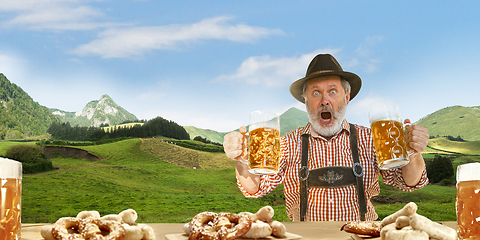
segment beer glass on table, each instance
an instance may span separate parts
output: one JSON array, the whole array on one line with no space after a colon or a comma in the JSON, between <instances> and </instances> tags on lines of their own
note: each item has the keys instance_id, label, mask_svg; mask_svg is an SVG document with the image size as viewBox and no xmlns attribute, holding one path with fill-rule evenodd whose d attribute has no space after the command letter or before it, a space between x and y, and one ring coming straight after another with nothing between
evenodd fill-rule
<instances>
[{"instance_id":1,"label":"beer glass on table","mask_svg":"<svg viewBox=\"0 0 480 240\"><path fill-rule=\"evenodd\" d=\"M273 112L265 111L255 111L250 114L250 117L248 129L248 149L249 153L248 155L249 173L260 175L273 175L278 172L280 145L280 123L279 116Z\"/></svg>"},{"instance_id":2,"label":"beer glass on table","mask_svg":"<svg viewBox=\"0 0 480 240\"><path fill-rule=\"evenodd\" d=\"M0 157L0 179L1 183L0 190L0 240L21 240L21 200L22 178L22 164L16 161Z\"/></svg>"},{"instance_id":3,"label":"beer glass on table","mask_svg":"<svg viewBox=\"0 0 480 240\"><path fill-rule=\"evenodd\" d=\"M405 165L409 162L405 137L402 121L398 111L398 106L394 105L384 105L373 109L369 113L369 119L371 126L371 130L379 168L385 170L401 167Z\"/></svg>"},{"instance_id":4,"label":"beer glass on table","mask_svg":"<svg viewBox=\"0 0 480 240\"><path fill-rule=\"evenodd\" d=\"M459 165L457 168L456 179L457 177L457 193L456 200L457 222L458 235L459 239L472 240L476 240L480 239L480 167L480 163L468 163L470 164Z\"/></svg>"}]
</instances>

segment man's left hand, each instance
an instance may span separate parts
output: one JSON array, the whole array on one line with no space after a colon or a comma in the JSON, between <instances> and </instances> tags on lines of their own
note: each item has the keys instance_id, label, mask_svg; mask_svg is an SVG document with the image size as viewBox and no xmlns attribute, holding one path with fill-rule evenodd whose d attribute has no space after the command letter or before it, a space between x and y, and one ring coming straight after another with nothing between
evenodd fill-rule
<instances>
[{"instance_id":1,"label":"man's left hand","mask_svg":"<svg viewBox=\"0 0 480 240\"><path fill-rule=\"evenodd\" d=\"M424 127L419 125L406 125L405 128L406 130L405 135L407 146L408 151L414 150L414 151L418 153L422 153L426 148L428 144L429 138L428 130ZM405 119L403 124L411 124L411 123L410 119Z\"/></svg>"}]
</instances>

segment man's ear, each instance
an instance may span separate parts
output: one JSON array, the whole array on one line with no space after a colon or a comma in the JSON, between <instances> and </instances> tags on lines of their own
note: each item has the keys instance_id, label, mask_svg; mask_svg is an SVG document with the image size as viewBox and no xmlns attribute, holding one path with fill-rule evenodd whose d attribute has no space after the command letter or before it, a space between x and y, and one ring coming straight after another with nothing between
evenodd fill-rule
<instances>
[{"instance_id":1,"label":"man's ear","mask_svg":"<svg viewBox=\"0 0 480 240\"><path fill-rule=\"evenodd\" d=\"M345 98L346 100L347 105L348 104L350 100L350 93L348 93Z\"/></svg>"}]
</instances>

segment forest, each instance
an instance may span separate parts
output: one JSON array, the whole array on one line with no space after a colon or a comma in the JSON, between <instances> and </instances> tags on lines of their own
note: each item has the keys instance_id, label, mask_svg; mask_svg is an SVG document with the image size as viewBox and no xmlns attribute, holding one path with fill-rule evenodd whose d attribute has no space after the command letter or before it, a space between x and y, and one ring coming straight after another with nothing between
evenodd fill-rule
<instances>
[{"instance_id":1,"label":"forest","mask_svg":"<svg viewBox=\"0 0 480 240\"><path fill-rule=\"evenodd\" d=\"M162 136L182 140L189 140L190 136L184 128L173 121L167 120L161 117L157 117L146 122L142 125L140 124L129 127L118 127L106 132L102 127L82 127L76 126L72 127L69 122L65 123L55 122L48 128L47 133L51 134L53 139L63 140L86 141L94 141L117 138L145 138L158 136Z\"/></svg>"},{"instance_id":2,"label":"forest","mask_svg":"<svg viewBox=\"0 0 480 240\"><path fill-rule=\"evenodd\" d=\"M15 139L19 139L27 137L36 136L44 134L51 122L61 120L54 115L45 107L36 102L25 92L17 85L9 82L7 78L0 72L0 140Z\"/></svg>"}]
</instances>

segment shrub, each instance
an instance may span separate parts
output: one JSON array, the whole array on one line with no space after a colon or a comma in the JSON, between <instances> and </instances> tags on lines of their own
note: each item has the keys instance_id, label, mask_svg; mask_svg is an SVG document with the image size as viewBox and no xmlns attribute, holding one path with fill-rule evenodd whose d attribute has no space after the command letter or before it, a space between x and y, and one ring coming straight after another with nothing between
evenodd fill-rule
<instances>
[{"instance_id":1,"label":"shrub","mask_svg":"<svg viewBox=\"0 0 480 240\"><path fill-rule=\"evenodd\" d=\"M40 146L32 144L21 144L19 145L15 145L7 149L5 153L5 157L11 159L16 160L23 163L22 164L23 173L36 173L50 170L54 169L51 161L46 159L45 154Z\"/></svg>"},{"instance_id":2,"label":"shrub","mask_svg":"<svg viewBox=\"0 0 480 240\"><path fill-rule=\"evenodd\" d=\"M430 182L433 183L438 183L444 179L446 179L450 178L454 175L454 171L451 159L447 157L443 157L439 155L435 155L434 159L432 161L428 162L426 167L427 169L427 174Z\"/></svg>"}]
</instances>

